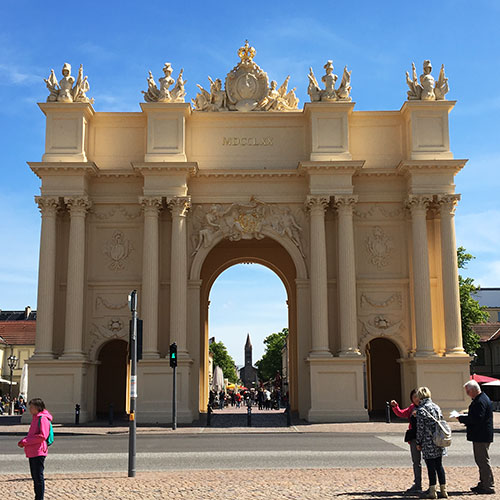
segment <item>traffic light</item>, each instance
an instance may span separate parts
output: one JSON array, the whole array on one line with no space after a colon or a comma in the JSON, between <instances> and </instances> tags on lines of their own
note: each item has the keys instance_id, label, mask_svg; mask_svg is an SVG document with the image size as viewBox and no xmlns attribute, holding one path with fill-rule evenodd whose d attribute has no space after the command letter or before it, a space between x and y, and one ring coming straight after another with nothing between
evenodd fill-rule
<instances>
[{"instance_id":1,"label":"traffic light","mask_svg":"<svg viewBox=\"0 0 500 500\"><path fill-rule=\"evenodd\" d=\"M169 355L170 363L170 367L175 368L177 365L177 345L175 342L170 345L170 357Z\"/></svg>"}]
</instances>

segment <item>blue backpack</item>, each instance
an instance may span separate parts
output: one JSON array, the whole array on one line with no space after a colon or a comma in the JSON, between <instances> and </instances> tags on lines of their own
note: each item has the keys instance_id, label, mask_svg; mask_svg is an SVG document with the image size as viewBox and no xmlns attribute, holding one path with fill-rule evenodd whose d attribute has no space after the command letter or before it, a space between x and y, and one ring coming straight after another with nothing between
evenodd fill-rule
<instances>
[{"instance_id":1,"label":"blue backpack","mask_svg":"<svg viewBox=\"0 0 500 500\"><path fill-rule=\"evenodd\" d=\"M46 440L48 446L50 446L53 444L54 440L54 435L53 428L52 424L50 420L48 420L49 424L49 434ZM42 417L40 415L39 420L39 428L41 428L41 421Z\"/></svg>"}]
</instances>

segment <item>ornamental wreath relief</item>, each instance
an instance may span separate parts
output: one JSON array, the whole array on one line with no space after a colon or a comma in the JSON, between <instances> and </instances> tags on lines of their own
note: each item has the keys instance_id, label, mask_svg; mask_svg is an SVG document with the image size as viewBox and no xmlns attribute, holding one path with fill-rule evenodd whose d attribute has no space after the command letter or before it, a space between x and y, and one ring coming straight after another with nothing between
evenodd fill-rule
<instances>
[{"instance_id":1,"label":"ornamental wreath relief","mask_svg":"<svg viewBox=\"0 0 500 500\"><path fill-rule=\"evenodd\" d=\"M386 234L380 226L376 226L370 235L365 239L366 248L370 256L370 262L379 269L381 269L389 264L389 258L394 247L392 239Z\"/></svg>"}]
</instances>

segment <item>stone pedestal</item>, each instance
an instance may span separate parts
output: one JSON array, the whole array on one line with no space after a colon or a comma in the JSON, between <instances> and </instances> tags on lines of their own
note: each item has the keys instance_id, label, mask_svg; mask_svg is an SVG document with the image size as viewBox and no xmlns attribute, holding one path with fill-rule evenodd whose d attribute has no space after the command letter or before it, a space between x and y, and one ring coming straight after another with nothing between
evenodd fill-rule
<instances>
[{"instance_id":1,"label":"stone pedestal","mask_svg":"<svg viewBox=\"0 0 500 500\"><path fill-rule=\"evenodd\" d=\"M306 103L304 110L308 120L311 150L310 157L310 161L349 160L352 158L349 148L349 118L355 105L355 102L316 102L314 103Z\"/></svg>"},{"instance_id":2,"label":"stone pedestal","mask_svg":"<svg viewBox=\"0 0 500 500\"><path fill-rule=\"evenodd\" d=\"M137 421L141 423L154 424L159 423L163 424L172 422L172 412L173 370L169 365L169 360L165 359L141 360L138 364L138 389L137 412ZM190 406L189 389L189 382L191 366L191 362L179 359L177 370L177 415L179 423L191 423L196 416Z\"/></svg>"},{"instance_id":3,"label":"stone pedestal","mask_svg":"<svg viewBox=\"0 0 500 500\"><path fill-rule=\"evenodd\" d=\"M39 106L47 117L45 151L45 153L42 158L44 162L87 162L87 157L86 152L88 137L88 124L95 112L90 103L39 103Z\"/></svg>"},{"instance_id":4,"label":"stone pedestal","mask_svg":"<svg viewBox=\"0 0 500 500\"><path fill-rule=\"evenodd\" d=\"M91 362L78 360L40 360L32 359L28 361L29 367L29 391L30 397L40 397L45 403L50 412L57 416L57 423L74 423L75 415L75 405L80 404L80 423L85 423L93 418L93 409L92 404L95 387L95 372Z\"/></svg>"},{"instance_id":5,"label":"stone pedestal","mask_svg":"<svg viewBox=\"0 0 500 500\"><path fill-rule=\"evenodd\" d=\"M141 109L147 116L147 144L144 162L185 162L187 159L185 149L185 122L186 118L191 112L191 107L189 103L141 103Z\"/></svg>"},{"instance_id":6,"label":"stone pedestal","mask_svg":"<svg viewBox=\"0 0 500 500\"><path fill-rule=\"evenodd\" d=\"M450 150L448 116L449 113L455 105L455 101L406 101L400 110L404 118L406 125L406 132L408 148L408 159L413 160L446 159L451 159L453 156Z\"/></svg>"},{"instance_id":7,"label":"stone pedestal","mask_svg":"<svg viewBox=\"0 0 500 500\"><path fill-rule=\"evenodd\" d=\"M368 413L365 407L365 396L363 366L365 358L359 356L355 358L339 358L321 359L311 358L307 360L310 368L311 386L311 406L306 419L310 422L345 422L368 421Z\"/></svg>"},{"instance_id":8,"label":"stone pedestal","mask_svg":"<svg viewBox=\"0 0 500 500\"><path fill-rule=\"evenodd\" d=\"M444 417L448 418L450 410L459 410L467 408L470 403L470 399L466 395L462 385L470 379L470 362L471 358L468 356L461 356L459 357L447 357L413 358L404 359L399 362L403 365L404 396L413 388L425 386L430 388L432 395L432 400L441 407Z\"/></svg>"}]
</instances>

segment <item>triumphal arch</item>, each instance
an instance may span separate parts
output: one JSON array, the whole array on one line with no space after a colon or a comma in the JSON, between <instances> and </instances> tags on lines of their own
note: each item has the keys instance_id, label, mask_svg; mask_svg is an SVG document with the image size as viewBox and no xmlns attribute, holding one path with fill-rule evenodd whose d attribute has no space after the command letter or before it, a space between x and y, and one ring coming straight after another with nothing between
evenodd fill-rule
<instances>
[{"instance_id":1,"label":"triumphal arch","mask_svg":"<svg viewBox=\"0 0 500 500\"><path fill-rule=\"evenodd\" d=\"M71 421L75 404L81 404L81 421L93 419L113 404L116 412L124 409L129 312L126 299L131 289L139 290L140 317L144 320L143 358L138 369L138 419L142 422L168 422L171 417L171 370L166 356L170 342L178 343L179 422L192 422L206 410L208 393L209 290L219 274L234 263L255 262L271 268L282 280L288 294L289 326L287 373L292 410L311 422L365 420L389 398L406 400L410 389L421 384L431 387L434 398L443 408L464 407L463 385L469 374L469 358L462 348L454 220L454 210L459 197L454 190L454 177L467 161L453 158L449 143L448 116L456 102L444 99L449 87L443 68L435 81L430 61L425 61L422 75L407 74L408 92L400 111L356 111L351 96L351 73L346 67L340 79L329 60L319 81L312 70L297 85L307 85L310 100L300 109L292 82L276 83L256 64L256 51L247 43L238 51L239 61L223 80L214 78L187 103L183 70L176 74L168 62L158 83L150 71L140 112L95 112L88 96L89 82L81 67L75 78L66 63L60 81L53 71L46 82L50 95L40 107L46 117L46 143L42 161L28 163L41 182L41 195L36 197L42 215L36 351L29 363L30 395L43 397L59 421Z\"/></svg>"}]
</instances>

